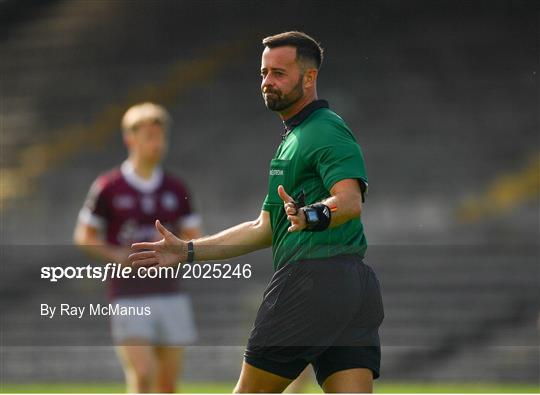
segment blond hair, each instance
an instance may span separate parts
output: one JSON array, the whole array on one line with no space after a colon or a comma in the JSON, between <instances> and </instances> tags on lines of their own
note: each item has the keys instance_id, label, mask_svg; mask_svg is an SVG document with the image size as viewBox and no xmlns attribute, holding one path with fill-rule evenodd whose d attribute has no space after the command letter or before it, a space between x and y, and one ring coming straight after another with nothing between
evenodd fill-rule
<instances>
[{"instance_id":1,"label":"blond hair","mask_svg":"<svg viewBox=\"0 0 540 395\"><path fill-rule=\"evenodd\" d=\"M122 119L121 125L124 133L133 132L144 122L158 122L166 131L170 125L171 121L170 115L164 107L150 102L146 102L132 106L127 110Z\"/></svg>"}]
</instances>

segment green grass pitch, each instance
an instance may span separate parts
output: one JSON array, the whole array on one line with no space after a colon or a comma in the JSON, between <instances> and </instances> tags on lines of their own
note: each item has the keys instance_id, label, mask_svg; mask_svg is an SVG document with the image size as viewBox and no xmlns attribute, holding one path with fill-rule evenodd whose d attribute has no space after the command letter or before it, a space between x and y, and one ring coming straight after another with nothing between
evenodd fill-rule
<instances>
[{"instance_id":1,"label":"green grass pitch","mask_svg":"<svg viewBox=\"0 0 540 395\"><path fill-rule=\"evenodd\" d=\"M375 382L375 392L380 393L540 393L540 384L509 384L487 383L412 383L382 382ZM47 382L45 383L2 383L0 387L0 393L125 393L124 383L57 383ZM180 388L181 392L186 393L231 393L235 383L229 382L184 382ZM305 392L312 393L319 393L323 392L313 383L307 387Z\"/></svg>"}]
</instances>

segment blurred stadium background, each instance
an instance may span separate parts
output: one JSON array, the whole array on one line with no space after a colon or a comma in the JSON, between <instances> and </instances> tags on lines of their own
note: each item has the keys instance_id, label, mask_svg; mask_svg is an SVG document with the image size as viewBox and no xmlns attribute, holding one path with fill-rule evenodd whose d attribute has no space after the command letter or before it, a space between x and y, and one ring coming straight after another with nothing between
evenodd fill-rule
<instances>
[{"instance_id":1,"label":"blurred stadium background","mask_svg":"<svg viewBox=\"0 0 540 395\"><path fill-rule=\"evenodd\" d=\"M322 41L327 56L320 75L319 92L355 131L366 157L371 186L364 217L370 244L367 261L380 274L387 315L382 329L383 375L378 391L469 391L482 382L487 392L539 391L539 196L538 37L539 8L537 1L209 1L36 1L4 0L0 1L1 151L1 337L0 376L2 391L45 391L47 382L57 391L99 391L99 383L120 383L107 390L121 389L122 372L110 344L108 322L101 320L44 323L37 311L42 300L65 301L105 300L102 285L90 280L51 284L39 279L39 266L87 261L70 246L73 226L89 185L98 173L119 163L125 156L119 129L120 117L129 105L149 99L169 107L175 122L166 166L189 183L208 234L258 215L265 193L268 162L279 143L282 128L276 116L265 109L259 91L260 40L264 36L291 29L302 30ZM189 282L201 338L198 345L188 348L183 379L207 385L186 387L190 391L229 391L238 374L246 337L271 269L269 253L263 251L235 262L251 263L256 274L252 282Z\"/></svg>"}]
</instances>

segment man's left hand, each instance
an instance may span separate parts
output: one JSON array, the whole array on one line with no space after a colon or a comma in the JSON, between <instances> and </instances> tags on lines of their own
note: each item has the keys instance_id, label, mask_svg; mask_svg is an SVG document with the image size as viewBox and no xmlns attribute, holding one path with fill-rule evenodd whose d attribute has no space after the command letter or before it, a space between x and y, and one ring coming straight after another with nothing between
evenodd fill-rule
<instances>
[{"instance_id":1,"label":"man's left hand","mask_svg":"<svg viewBox=\"0 0 540 395\"><path fill-rule=\"evenodd\" d=\"M288 219L291 224L288 229L289 232L294 232L303 230L307 226L305 216L303 212L297 205L292 197L288 195L283 186L279 185L277 190L278 194L284 203L284 209Z\"/></svg>"}]
</instances>

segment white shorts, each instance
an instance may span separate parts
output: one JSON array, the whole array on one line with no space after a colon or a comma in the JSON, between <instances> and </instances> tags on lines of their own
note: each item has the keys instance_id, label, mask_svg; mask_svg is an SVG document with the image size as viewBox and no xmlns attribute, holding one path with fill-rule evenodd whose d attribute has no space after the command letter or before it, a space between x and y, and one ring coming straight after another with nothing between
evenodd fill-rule
<instances>
[{"instance_id":1,"label":"white shorts","mask_svg":"<svg viewBox=\"0 0 540 395\"><path fill-rule=\"evenodd\" d=\"M197 340L197 335L190 298L187 294L164 294L120 297L112 301L113 305L118 304L120 308L125 307L135 307L131 310L151 312L150 314L132 315L115 315L111 316L112 337L115 344L120 344L127 341L147 341L153 344L168 346L178 346L192 344Z\"/></svg>"}]
</instances>

